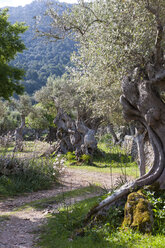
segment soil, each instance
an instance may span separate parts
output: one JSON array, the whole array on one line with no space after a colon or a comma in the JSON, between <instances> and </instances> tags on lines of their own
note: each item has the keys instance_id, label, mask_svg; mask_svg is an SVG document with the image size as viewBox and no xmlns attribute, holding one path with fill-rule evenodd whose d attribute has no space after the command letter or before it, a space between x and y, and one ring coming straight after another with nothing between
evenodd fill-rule
<instances>
[{"instance_id":1,"label":"soil","mask_svg":"<svg viewBox=\"0 0 165 248\"><path fill-rule=\"evenodd\" d=\"M64 174L61 179L60 185L56 186L56 184L52 189L26 194L25 195L6 199L0 202L0 248L30 248L34 247L36 242L39 238L37 233L40 229L43 224L46 223L47 219L46 217L48 212L54 211L58 211L59 203L53 203L46 206L44 210L37 210L33 208L26 209L14 211L16 207L20 207L26 203L29 203L33 201L54 196L64 192L87 186L92 184L96 184L104 188L109 189L114 185L116 180L119 178L120 174L113 174L113 176L106 173L92 172L85 170L79 169L67 168ZM73 203L99 194L98 192L95 194L89 194L69 199L69 203ZM65 203L66 205L68 200L66 200Z\"/></svg>"}]
</instances>

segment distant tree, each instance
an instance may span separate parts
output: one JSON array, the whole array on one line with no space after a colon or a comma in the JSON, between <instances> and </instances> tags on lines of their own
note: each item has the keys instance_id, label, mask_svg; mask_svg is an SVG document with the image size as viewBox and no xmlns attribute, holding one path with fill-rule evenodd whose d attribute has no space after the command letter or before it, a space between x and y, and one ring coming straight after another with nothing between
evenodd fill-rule
<instances>
[{"instance_id":1,"label":"distant tree","mask_svg":"<svg viewBox=\"0 0 165 248\"><path fill-rule=\"evenodd\" d=\"M7 133L9 131L15 130L16 127L18 127L21 118L20 117L20 113L18 111L13 105L12 101L2 101L1 99L0 104L0 135Z\"/></svg>"},{"instance_id":2,"label":"distant tree","mask_svg":"<svg viewBox=\"0 0 165 248\"><path fill-rule=\"evenodd\" d=\"M13 103L20 114L21 119L21 123L19 127L16 128L15 133L15 139L16 143L14 151L15 150L17 150L22 151L23 147L22 145L23 137L23 130L25 126L25 118L32 110L32 103L31 98L27 95L21 95L19 98L19 100L13 100Z\"/></svg>"},{"instance_id":3,"label":"distant tree","mask_svg":"<svg viewBox=\"0 0 165 248\"><path fill-rule=\"evenodd\" d=\"M13 105L14 103L15 107L20 114L21 118L21 126L25 126L25 118L32 110L32 101L29 95L25 94L23 95L21 95L18 100L13 100Z\"/></svg>"},{"instance_id":4,"label":"distant tree","mask_svg":"<svg viewBox=\"0 0 165 248\"><path fill-rule=\"evenodd\" d=\"M30 112L26 118L26 125L31 128L37 130L37 131L46 129L48 128L50 124L47 118L46 119L47 115L47 109L45 109L41 103L40 103L33 105L33 111ZM51 125L53 123L52 121Z\"/></svg>"},{"instance_id":5,"label":"distant tree","mask_svg":"<svg viewBox=\"0 0 165 248\"><path fill-rule=\"evenodd\" d=\"M10 65L9 64L10 61L14 59L15 55L19 52L22 52L25 48L25 46L20 37L20 34L24 33L27 29L27 27L25 27L23 23L19 23L11 24L8 20L7 9L3 9L5 10L0 10L0 97L7 99L15 93L19 94L23 92L23 86L18 82L22 78L24 74L23 70L17 68Z\"/></svg>"},{"instance_id":6,"label":"distant tree","mask_svg":"<svg viewBox=\"0 0 165 248\"><path fill-rule=\"evenodd\" d=\"M29 124L33 126L38 126L38 130L41 129L48 129L49 131L47 138L47 140L51 142L52 141L56 138L56 129L54 123L53 125L53 121L57 113L57 110L55 106L53 94L53 89L52 80L51 82L49 78L47 84L47 85L42 87L38 92L37 90L34 96L35 100L39 103L34 106L34 111L37 111L38 108L38 114L37 112L35 116L34 113L31 113L28 117Z\"/></svg>"},{"instance_id":7,"label":"distant tree","mask_svg":"<svg viewBox=\"0 0 165 248\"><path fill-rule=\"evenodd\" d=\"M55 78L57 77L52 76L48 78L46 86L42 87L40 90L35 93L35 98L38 102L42 102L42 103L45 107L48 102L51 103L54 107L62 109L71 116L75 119L80 120L78 121L83 121L88 128L92 128L96 130L100 124L103 120L103 116L98 116L98 117L93 113L93 109L91 107L94 102L95 97L91 90L87 87L85 92L83 89L83 85L79 82L76 82L66 74L61 77Z\"/></svg>"}]
</instances>

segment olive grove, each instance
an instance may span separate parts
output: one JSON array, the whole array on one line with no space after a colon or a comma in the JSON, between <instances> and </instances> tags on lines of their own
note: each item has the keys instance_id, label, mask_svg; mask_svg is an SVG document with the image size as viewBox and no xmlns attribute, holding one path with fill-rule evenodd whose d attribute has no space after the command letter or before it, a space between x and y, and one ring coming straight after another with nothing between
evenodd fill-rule
<instances>
[{"instance_id":1,"label":"olive grove","mask_svg":"<svg viewBox=\"0 0 165 248\"><path fill-rule=\"evenodd\" d=\"M165 79L164 56L164 49L165 43L164 39L165 21L165 3L163 0L157 1L153 0L129 1L130 0L104 1L101 0L88 3L81 1L70 10L64 11L62 15L58 15L51 7L48 11L48 13L52 19L52 27L51 36L58 39L70 36L79 42L79 46L78 53L73 56L73 60L76 61L76 68L73 68L70 76L77 80L83 82L80 87L86 91L89 87L96 100L92 104L98 116L100 112L105 114L118 107L118 103L117 98L120 93L120 84L122 81L122 91L120 99L123 109L123 113L126 121L134 121L138 122L147 130L150 142L152 145L155 157L153 165L149 172L129 184L125 185L113 194L100 203L96 208L91 211L91 216L101 210L117 201L130 192L135 189L158 182L161 188L165 188L165 144L164 135L165 131L164 118L164 100L163 96Z\"/></svg>"}]
</instances>

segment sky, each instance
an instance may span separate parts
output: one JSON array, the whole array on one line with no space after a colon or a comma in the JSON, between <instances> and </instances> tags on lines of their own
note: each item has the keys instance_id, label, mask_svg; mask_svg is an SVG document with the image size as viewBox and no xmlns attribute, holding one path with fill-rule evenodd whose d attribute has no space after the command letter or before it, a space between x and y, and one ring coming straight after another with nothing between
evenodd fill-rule
<instances>
[{"instance_id":1,"label":"sky","mask_svg":"<svg viewBox=\"0 0 165 248\"><path fill-rule=\"evenodd\" d=\"M15 6L13 7L20 6L25 6L25 5L30 3L34 0L0 0L0 8L2 7L11 6ZM60 2L75 3L78 1L76 0L60 0Z\"/></svg>"}]
</instances>

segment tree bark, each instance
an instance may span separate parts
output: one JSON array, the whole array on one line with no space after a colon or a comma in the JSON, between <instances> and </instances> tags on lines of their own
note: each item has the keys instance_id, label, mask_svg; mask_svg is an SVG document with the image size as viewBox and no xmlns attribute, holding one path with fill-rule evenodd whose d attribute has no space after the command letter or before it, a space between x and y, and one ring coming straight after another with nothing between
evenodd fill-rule
<instances>
[{"instance_id":1,"label":"tree bark","mask_svg":"<svg viewBox=\"0 0 165 248\"><path fill-rule=\"evenodd\" d=\"M152 81L140 81L132 82L129 78L125 78L122 85L123 89L123 94L121 97L121 103L123 106L123 112L124 116L127 121L135 120L141 123L148 133L150 141L152 145L154 153L154 162L152 167L148 173L140 177L134 181L130 183L124 185L118 190L104 200L96 207L89 212L88 218L99 213L100 213L120 199L127 196L131 191L137 190L142 187L146 185L150 185L158 181L161 189L165 189L165 104L161 99L155 86L153 87ZM165 77L160 79L165 83ZM158 85L160 85L159 82L161 80L158 80Z\"/></svg>"},{"instance_id":2,"label":"tree bark","mask_svg":"<svg viewBox=\"0 0 165 248\"><path fill-rule=\"evenodd\" d=\"M146 163L144 148L145 143L145 139L146 133L144 129L143 132L139 132L136 128L136 141L138 153L138 159L139 159L138 163L140 174L140 176L143 176L146 172Z\"/></svg>"},{"instance_id":3,"label":"tree bark","mask_svg":"<svg viewBox=\"0 0 165 248\"><path fill-rule=\"evenodd\" d=\"M18 127L15 131L15 146L13 151L15 152L16 151L22 151L23 149L23 130L25 126L25 115L22 114L21 117L21 123L20 127Z\"/></svg>"},{"instance_id":4,"label":"tree bark","mask_svg":"<svg viewBox=\"0 0 165 248\"><path fill-rule=\"evenodd\" d=\"M112 123L108 123L107 129L112 136L113 140L113 143L114 145L119 141L114 130L113 125Z\"/></svg>"},{"instance_id":5,"label":"tree bark","mask_svg":"<svg viewBox=\"0 0 165 248\"><path fill-rule=\"evenodd\" d=\"M56 117L54 120L54 124L56 125L57 129L56 136L57 140L57 144L54 147L53 153L57 154L59 153L66 154L67 152L71 152L75 151L75 154L78 160L80 159L81 155L86 154L86 155L90 155L92 157L94 152L97 148L97 143L95 137L95 131L87 127L84 123L80 121L76 121L76 122L70 118L67 114L60 109L59 109ZM50 155L50 151L46 152ZM42 156L47 154L44 153Z\"/></svg>"}]
</instances>

